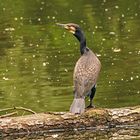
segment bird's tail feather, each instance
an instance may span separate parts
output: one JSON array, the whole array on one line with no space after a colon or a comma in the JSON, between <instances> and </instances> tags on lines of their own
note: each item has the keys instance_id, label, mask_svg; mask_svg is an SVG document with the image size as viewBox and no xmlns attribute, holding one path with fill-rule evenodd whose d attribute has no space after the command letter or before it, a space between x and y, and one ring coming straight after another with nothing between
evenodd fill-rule
<instances>
[{"instance_id":1,"label":"bird's tail feather","mask_svg":"<svg viewBox=\"0 0 140 140\"><path fill-rule=\"evenodd\" d=\"M85 99L83 98L74 98L73 102L70 108L70 112L76 114L80 114L84 112L85 110Z\"/></svg>"}]
</instances>

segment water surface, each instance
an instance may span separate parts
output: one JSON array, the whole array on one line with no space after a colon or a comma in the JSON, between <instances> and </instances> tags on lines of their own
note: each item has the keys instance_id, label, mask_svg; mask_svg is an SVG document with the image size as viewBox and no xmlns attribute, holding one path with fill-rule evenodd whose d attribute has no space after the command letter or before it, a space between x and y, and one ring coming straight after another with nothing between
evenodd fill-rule
<instances>
[{"instance_id":1,"label":"water surface","mask_svg":"<svg viewBox=\"0 0 140 140\"><path fill-rule=\"evenodd\" d=\"M140 105L140 31L140 1L138 0L131 1L125 0L121 1L99 0L84 1L84 0L69 1L63 0L53 0L49 1L39 0L13 0L1 0L0 9L0 108L5 108L15 106L21 106L29 108L37 112L54 111L68 111L73 98L73 84L72 80L73 70L76 62L80 56L79 49L79 42L75 39L73 35L62 29L56 26L57 22L65 23L72 22L79 24L84 30L87 40L88 47L96 53L102 64L102 68L97 86L97 91L94 102L97 107L107 107L111 108L118 107ZM89 102L87 98L87 105Z\"/></svg>"}]
</instances>

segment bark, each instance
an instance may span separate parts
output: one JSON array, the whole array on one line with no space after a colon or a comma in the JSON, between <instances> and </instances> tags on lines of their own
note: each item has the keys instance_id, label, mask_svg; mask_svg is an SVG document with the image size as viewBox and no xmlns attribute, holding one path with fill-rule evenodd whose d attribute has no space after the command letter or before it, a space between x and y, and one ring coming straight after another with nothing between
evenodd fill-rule
<instances>
[{"instance_id":1,"label":"bark","mask_svg":"<svg viewBox=\"0 0 140 140\"><path fill-rule=\"evenodd\" d=\"M41 133L47 133L64 132L68 131L85 130L95 129L98 130L109 128L118 128L135 127L139 128L140 126L140 106L136 106L136 107L123 108L111 109L90 109L81 115L74 115L70 113L66 112L62 112L42 113L30 115L15 117L0 118L0 136L7 136L12 135L10 136L17 135L23 135Z\"/></svg>"}]
</instances>

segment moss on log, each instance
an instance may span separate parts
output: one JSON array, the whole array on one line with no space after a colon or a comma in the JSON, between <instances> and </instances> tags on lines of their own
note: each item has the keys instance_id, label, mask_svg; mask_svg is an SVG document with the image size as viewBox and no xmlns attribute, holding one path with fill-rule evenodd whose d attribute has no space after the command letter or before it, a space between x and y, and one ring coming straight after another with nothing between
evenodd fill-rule
<instances>
[{"instance_id":1,"label":"moss on log","mask_svg":"<svg viewBox=\"0 0 140 140\"><path fill-rule=\"evenodd\" d=\"M140 127L140 106L135 106L137 107L120 108L114 109L90 109L81 115L74 115L70 113L66 112L62 112L42 113L30 115L15 117L0 118L0 135L2 136L17 135L24 135L36 133L43 133L48 132L46 133L61 132L77 130L83 130L94 129L98 130L106 128L115 128L127 126L134 127Z\"/></svg>"}]
</instances>

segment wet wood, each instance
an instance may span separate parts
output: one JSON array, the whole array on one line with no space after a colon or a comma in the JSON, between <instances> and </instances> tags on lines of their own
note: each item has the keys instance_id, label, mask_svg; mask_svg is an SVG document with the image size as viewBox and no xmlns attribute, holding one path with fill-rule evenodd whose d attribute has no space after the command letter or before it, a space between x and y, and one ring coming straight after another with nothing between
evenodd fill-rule
<instances>
[{"instance_id":1,"label":"wet wood","mask_svg":"<svg viewBox=\"0 0 140 140\"><path fill-rule=\"evenodd\" d=\"M2 118L0 120L0 136L17 135L24 135L36 133L43 133L47 132L47 133L71 131L82 130L94 129L98 130L106 128L114 128L130 126L131 127L140 127L140 106L136 106L136 107L123 108L113 109L92 109L88 110L84 113L81 115L74 115L70 113L64 112L41 113L37 114L23 116Z\"/></svg>"}]
</instances>

